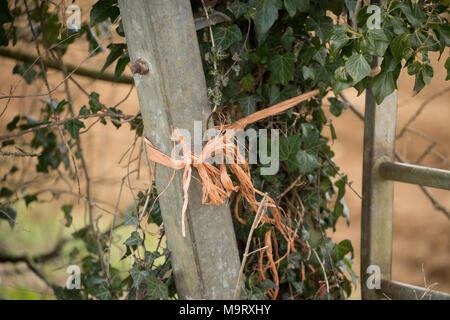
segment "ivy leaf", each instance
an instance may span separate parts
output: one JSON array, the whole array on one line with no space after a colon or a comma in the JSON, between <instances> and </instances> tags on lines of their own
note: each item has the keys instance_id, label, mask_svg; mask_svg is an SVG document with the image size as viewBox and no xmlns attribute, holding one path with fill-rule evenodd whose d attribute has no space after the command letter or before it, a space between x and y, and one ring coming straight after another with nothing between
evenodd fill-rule
<instances>
[{"instance_id":1,"label":"ivy leaf","mask_svg":"<svg viewBox=\"0 0 450 320\"><path fill-rule=\"evenodd\" d=\"M352 77L354 85L360 81L371 73L371 69L369 64L362 54L360 54L355 51L353 51L353 53L350 57L346 62L345 64L345 68L348 73L348 74Z\"/></svg>"},{"instance_id":2,"label":"ivy leaf","mask_svg":"<svg viewBox=\"0 0 450 320\"><path fill-rule=\"evenodd\" d=\"M311 154L304 150L299 150L296 155L297 165L298 168L301 174L305 174L313 171L321 166L314 155Z\"/></svg>"},{"instance_id":3,"label":"ivy leaf","mask_svg":"<svg viewBox=\"0 0 450 320\"><path fill-rule=\"evenodd\" d=\"M105 281L102 282L102 283L94 287L93 294L95 297L101 300L109 300L113 297L112 296Z\"/></svg>"},{"instance_id":4,"label":"ivy leaf","mask_svg":"<svg viewBox=\"0 0 450 320\"><path fill-rule=\"evenodd\" d=\"M9 197L13 195L13 193L9 188L3 187L2 187L0 191L0 198L3 197Z\"/></svg>"},{"instance_id":5,"label":"ivy leaf","mask_svg":"<svg viewBox=\"0 0 450 320\"><path fill-rule=\"evenodd\" d=\"M350 240L343 240L333 248L332 254L333 260L338 261L343 259L346 254L351 253L353 258L353 247Z\"/></svg>"},{"instance_id":6,"label":"ivy leaf","mask_svg":"<svg viewBox=\"0 0 450 320\"><path fill-rule=\"evenodd\" d=\"M19 116L21 115L16 115L11 122L8 123L6 127L8 131L12 131L13 130L17 127L17 123L18 123L21 117Z\"/></svg>"},{"instance_id":7,"label":"ivy leaf","mask_svg":"<svg viewBox=\"0 0 450 320\"><path fill-rule=\"evenodd\" d=\"M250 7L256 8L256 13L253 18L255 24L255 28L257 35L258 40L261 41L277 19L278 17L278 12L279 8L277 4L277 0L250 0L249 3Z\"/></svg>"},{"instance_id":8,"label":"ivy leaf","mask_svg":"<svg viewBox=\"0 0 450 320\"><path fill-rule=\"evenodd\" d=\"M150 252L146 251L145 254L145 262L148 266L149 265L153 264L156 259L162 256L159 252L155 251L154 252Z\"/></svg>"},{"instance_id":9,"label":"ivy leaf","mask_svg":"<svg viewBox=\"0 0 450 320\"><path fill-rule=\"evenodd\" d=\"M307 66L303 66L302 69L302 74L304 79L307 80L313 80L314 82L315 76L315 70L312 68Z\"/></svg>"},{"instance_id":10,"label":"ivy leaf","mask_svg":"<svg viewBox=\"0 0 450 320\"><path fill-rule=\"evenodd\" d=\"M219 27L215 28L213 33L216 45L223 50L227 50L231 45L237 42L242 40L242 34L240 28L235 24L232 25L228 27Z\"/></svg>"},{"instance_id":11,"label":"ivy leaf","mask_svg":"<svg viewBox=\"0 0 450 320\"><path fill-rule=\"evenodd\" d=\"M251 73L246 74L241 80L241 84L244 89L249 92L252 90L255 80L255 79Z\"/></svg>"},{"instance_id":12,"label":"ivy leaf","mask_svg":"<svg viewBox=\"0 0 450 320\"><path fill-rule=\"evenodd\" d=\"M269 105L273 105L279 102L280 102L281 96L280 90L279 90L278 86L274 85L271 85L267 83L265 84L264 84L260 91L265 99L267 101Z\"/></svg>"},{"instance_id":13,"label":"ivy leaf","mask_svg":"<svg viewBox=\"0 0 450 320\"><path fill-rule=\"evenodd\" d=\"M232 12L235 18L237 19L245 13L247 12L248 8L246 3L243 3L238 0L236 1L235 1L230 5L230 9Z\"/></svg>"},{"instance_id":14,"label":"ivy leaf","mask_svg":"<svg viewBox=\"0 0 450 320\"><path fill-rule=\"evenodd\" d=\"M126 67L130 61L129 56L128 54L124 54L118 59L115 70L114 75L116 79L120 78L120 77L123 73Z\"/></svg>"},{"instance_id":15,"label":"ivy leaf","mask_svg":"<svg viewBox=\"0 0 450 320\"><path fill-rule=\"evenodd\" d=\"M296 134L291 136L281 138L279 147L280 161L287 161L288 171L291 172L295 171L298 167L298 163L296 157L296 156L300 149L301 139L300 134Z\"/></svg>"},{"instance_id":16,"label":"ivy leaf","mask_svg":"<svg viewBox=\"0 0 450 320\"><path fill-rule=\"evenodd\" d=\"M240 105L242 111L245 116L247 116L255 112L256 112L256 104L258 100L257 96L253 95L243 95L238 98L237 101Z\"/></svg>"},{"instance_id":17,"label":"ivy leaf","mask_svg":"<svg viewBox=\"0 0 450 320\"><path fill-rule=\"evenodd\" d=\"M307 26L309 30L315 31L317 35L321 40L325 42L327 38L333 27L333 21L330 17L323 15L322 15L318 17L310 17L307 22Z\"/></svg>"},{"instance_id":18,"label":"ivy leaf","mask_svg":"<svg viewBox=\"0 0 450 320\"><path fill-rule=\"evenodd\" d=\"M14 68L13 69L13 74L17 74L21 75L26 82L27 84L31 84L35 78L36 74L36 72L32 67L30 68L28 64L16 64Z\"/></svg>"},{"instance_id":19,"label":"ivy leaf","mask_svg":"<svg viewBox=\"0 0 450 320\"><path fill-rule=\"evenodd\" d=\"M268 64L268 68L271 72L274 77L275 81L283 85L287 85L289 81L293 78L294 74L294 64L296 60L295 56L292 52L288 52L283 55L277 54L270 59Z\"/></svg>"},{"instance_id":20,"label":"ivy leaf","mask_svg":"<svg viewBox=\"0 0 450 320\"><path fill-rule=\"evenodd\" d=\"M381 57L384 56L385 53L389 45L389 40L385 32L381 29L369 29L367 32L367 41L370 45L372 50L367 51L367 53Z\"/></svg>"},{"instance_id":21,"label":"ivy leaf","mask_svg":"<svg viewBox=\"0 0 450 320\"><path fill-rule=\"evenodd\" d=\"M127 211L125 215L124 225L128 226L133 225L137 225L138 223L138 219L136 215L135 216L134 211Z\"/></svg>"},{"instance_id":22,"label":"ivy leaf","mask_svg":"<svg viewBox=\"0 0 450 320\"><path fill-rule=\"evenodd\" d=\"M141 244L142 242L142 240L138 232L137 231L133 231L131 234L131 236L123 243L127 246L137 246Z\"/></svg>"},{"instance_id":23,"label":"ivy leaf","mask_svg":"<svg viewBox=\"0 0 450 320\"><path fill-rule=\"evenodd\" d=\"M85 128L85 126L83 122L77 119L66 122L64 125L64 128L68 131L72 138L76 139L78 136L79 131L81 128Z\"/></svg>"},{"instance_id":24,"label":"ivy leaf","mask_svg":"<svg viewBox=\"0 0 450 320\"><path fill-rule=\"evenodd\" d=\"M431 65L427 63L424 63L420 65L419 71L416 75L415 81L414 92L417 93L421 91L425 85L431 84L430 83L432 78L434 74L434 73L433 69Z\"/></svg>"},{"instance_id":25,"label":"ivy leaf","mask_svg":"<svg viewBox=\"0 0 450 320\"><path fill-rule=\"evenodd\" d=\"M164 283L159 280L156 276L150 275L146 280L147 288L147 292L150 298L157 300L166 299L168 299L168 286Z\"/></svg>"},{"instance_id":26,"label":"ivy leaf","mask_svg":"<svg viewBox=\"0 0 450 320\"><path fill-rule=\"evenodd\" d=\"M130 274L133 280L134 285L135 287L139 287L139 286L146 278L150 276L149 272L145 270L140 270L135 266L130 270Z\"/></svg>"},{"instance_id":27,"label":"ivy leaf","mask_svg":"<svg viewBox=\"0 0 450 320\"><path fill-rule=\"evenodd\" d=\"M334 73L334 77L337 81L342 82L348 82L347 73L344 66L341 66L336 69L335 69Z\"/></svg>"},{"instance_id":28,"label":"ivy leaf","mask_svg":"<svg viewBox=\"0 0 450 320\"><path fill-rule=\"evenodd\" d=\"M409 3L401 2L400 1L399 6L401 10L406 17L408 21L411 25L413 28L418 29L422 23L426 21L427 17L425 13L422 10L419 3L415 3L414 8L411 7L411 2Z\"/></svg>"},{"instance_id":29,"label":"ivy leaf","mask_svg":"<svg viewBox=\"0 0 450 320\"><path fill-rule=\"evenodd\" d=\"M345 104L341 101L336 98L336 97L335 97L328 98L328 99L331 105L330 106L330 111L334 116L338 117L341 115L342 111L345 107Z\"/></svg>"},{"instance_id":30,"label":"ivy leaf","mask_svg":"<svg viewBox=\"0 0 450 320\"><path fill-rule=\"evenodd\" d=\"M288 27L285 32L281 38L281 43L286 51L289 51L291 48L295 40L295 38L293 35L293 29L290 27Z\"/></svg>"},{"instance_id":31,"label":"ivy leaf","mask_svg":"<svg viewBox=\"0 0 450 320\"><path fill-rule=\"evenodd\" d=\"M393 39L390 45L390 47L392 54L395 58L400 59L404 58L407 59L407 53L406 51L411 49L411 35L409 34L401 34Z\"/></svg>"},{"instance_id":32,"label":"ivy leaf","mask_svg":"<svg viewBox=\"0 0 450 320\"><path fill-rule=\"evenodd\" d=\"M322 66L324 66L326 62L326 58L328 53L325 47L322 47L318 50L317 50L312 59L317 62Z\"/></svg>"},{"instance_id":33,"label":"ivy leaf","mask_svg":"<svg viewBox=\"0 0 450 320\"><path fill-rule=\"evenodd\" d=\"M296 7L299 12L308 12L310 7L310 0L296 0Z\"/></svg>"},{"instance_id":34,"label":"ivy leaf","mask_svg":"<svg viewBox=\"0 0 450 320\"><path fill-rule=\"evenodd\" d=\"M342 25L335 25L328 39L332 41L330 48L330 54L334 56L338 54L339 50L345 46L348 43L349 39L346 29L347 30L346 26Z\"/></svg>"},{"instance_id":35,"label":"ivy leaf","mask_svg":"<svg viewBox=\"0 0 450 320\"><path fill-rule=\"evenodd\" d=\"M62 210L64 214L65 224L66 227L70 227L72 223L73 217L72 219L71 213L73 206L70 204L66 204L62 206L61 209Z\"/></svg>"},{"instance_id":36,"label":"ivy leaf","mask_svg":"<svg viewBox=\"0 0 450 320\"><path fill-rule=\"evenodd\" d=\"M379 74L373 78L371 82L372 88L373 93L377 104L381 104L385 98L393 92L396 88L394 77L392 72L386 72L386 71Z\"/></svg>"},{"instance_id":37,"label":"ivy leaf","mask_svg":"<svg viewBox=\"0 0 450 320\"><path fill-rule=\"evenodd\" d=\"M105 70L108 67L116 60L121 56L126 48L126 44L124 43L112 43L106 48L110 49L110 52L105 62L105 63L100 71L101 75Z\"/></svg>"},{"instance_id":38,"label":"ivy leaf","mask_svg":"<svg viewBox=\"0 0 450 320\"><path fill-rule=\"evenodd\" d=\"M100 95L96 92L92 92L90 96L90 97L94 99L89 99L89 105L91 110L93 114L95 114L103 108L96 102L93 100L99 101L99 97Z\"/></svg>"},{"instance_id":39,"label":"ivy leaf","mask_svg":"<svg viewBox=\"0 0 450 320\"><path fill-rule=\"evenodd\" d=\"M89 109L85 106L83 106L80 108L79 115L86 115L90 114L90 113Z\"/></svg>"},{"instance_id":40,"label":"ivy leaf","mask_svg":"<svg viewBox=\"0 0 450 320\"><path fill-rule=\"evenodd\" d=\"M1 24L11 22L13 21L13 19L10 13L8 6L8 2L5 0L0 0L0 22Z\"/></svg>"},{"instance_id":41,"label":"ivy leaf","mask_svg":"<svg viewBox=\"0 0 450 320\"><path fill-rule=\"evenodd\" d=\"M114 4L117 4L117 0L98 0L93 6L90 13L90 25L93 26L110 18L112 23L120 14L120 9Z\"/></svg>"},{"instance_id":42,"label":"ivy leaf","mask_svg":"<svg viewBox=\"0 0 450 320\"><path fill-rule=\"evenodd\" d=\"M25 195L24 198L25 203L28 208L29 204L35 201L38 201L37 195L35 194L31 195Z\"/></svg>"},{"instance_id":43,"label":"ivy leaf","mask_svg":"<svg viewBox=\"0 0 450 320\"><path fill-rule=\"evenodd\" d=\"M13 208L9 206L7 207L0 207L0 219L2 219L7 220L11 228L12 229L13 229L16 223L17 211Z\"/></svg>"},{"instance_id":44,"label":"ivy leaf","mask_svg":"<svg viewBox=\"0 0 450 320\"><path fill-rule=\"evenodd\" d=\"M296 2L298 1L294 0L284 0L284 5L286 9L287 10L290 17L296 16L295 15L297 11Z\"/></svg>"}]
</instances>

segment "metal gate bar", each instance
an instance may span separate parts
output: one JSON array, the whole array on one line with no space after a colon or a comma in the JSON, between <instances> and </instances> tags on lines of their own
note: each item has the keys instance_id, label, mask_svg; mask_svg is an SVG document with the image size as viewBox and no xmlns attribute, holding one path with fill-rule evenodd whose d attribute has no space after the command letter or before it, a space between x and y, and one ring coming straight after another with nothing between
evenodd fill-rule
<instances>
[{"instance_id":1,"label":"metal gate bar","mask_svg":"<svg viewBox=\"0 0 450 320\"><path fill-rule=\"evenodd\" d=\"M381 280L381 289L377 291L381 296L395 300L449 300L450 298L449 294L420 287L411 285L389 280Z\"/></svg>"},{"instance_id":2,"label":"metal gate bar","mask_svg":"<svg viewBox=\"0 0 450 320\"><path fill-rule=\"evenodd\" d=\"M402 163L396 162L387 162L380 164L379 175L386 179L421 185L426 186L443 189L450 190L450 171Z\"/></svg>"},{"instance_id":3,"label":"metal gate bar","mask_svg":"<svg viewBox=\"0 0 450 320\"><path fill-rule=\"evenodd\" d=\"M392 236L393 214L393 180L450 190L450 171L443 170L394 162L394 152L396 136L397 96L397 90L387 97L380 105L376 104L372 90L369 85L366 91L366 101L364 121L363 179L362 193L361 254L361 283L362 299L422 299L450 299L449 294L400 283L391 280L392 264ZM382 59L374 57L373 66L380 65Z\"/></svg>"}]
</instances>

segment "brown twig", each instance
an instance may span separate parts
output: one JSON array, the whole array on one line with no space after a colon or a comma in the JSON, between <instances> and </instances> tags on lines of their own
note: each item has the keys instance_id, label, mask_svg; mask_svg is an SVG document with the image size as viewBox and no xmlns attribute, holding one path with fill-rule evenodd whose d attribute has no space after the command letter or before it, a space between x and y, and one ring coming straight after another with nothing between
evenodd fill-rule
<instances>
[{"instance_id":1,"label":"brown twig","mask_svg":"<svg viewBox=\"0 0 450 320\"><path fill-rule=\"evenodd\" d=\"M266 201L266 198L267 194L264 194L264 196L260 203L256 214L251 227L247 241L246 246L242 260L237 282L234 294L233 299L236 300L239 298L239 294L241 287L241 282L246 262L247 258L250 254L248 253L252 236L254 231L257 227L261 220L264 214L263 215L264 211L263 208Z\"/></svg>"}]
</instances>

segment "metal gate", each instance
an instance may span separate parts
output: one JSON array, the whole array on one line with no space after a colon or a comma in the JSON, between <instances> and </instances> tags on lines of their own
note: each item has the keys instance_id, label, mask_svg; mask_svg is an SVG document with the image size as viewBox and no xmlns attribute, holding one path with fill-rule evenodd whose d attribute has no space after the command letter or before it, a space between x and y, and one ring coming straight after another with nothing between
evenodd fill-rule
<instances>
[{"instance_id":1,"label":"metal gate","mask_svg":"<svg viewBox=\"0 0 450 320\"><path fill-rule=\"evenodd\" d=\"M361 240L361 282L363 299L450 299L450 295L445 293L405 284L391 280L392 254L393 189L393 182L397 181L450 190L450 171L443 170L395 162L395 150L397 102L397 90L389 96L379 105L376 104L371 88L367 88L364 127L363 181L362 217ZM377 285L377 277L381 278Z\"/></svg>"}]
</instances>

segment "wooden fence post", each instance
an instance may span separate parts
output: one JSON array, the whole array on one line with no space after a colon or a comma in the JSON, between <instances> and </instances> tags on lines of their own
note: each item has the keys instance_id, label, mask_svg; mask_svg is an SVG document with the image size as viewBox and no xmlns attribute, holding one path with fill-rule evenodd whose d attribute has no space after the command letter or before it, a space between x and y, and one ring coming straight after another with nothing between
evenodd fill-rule
<instances>
[{"instance_id":1,"label":"wooden fence post","mask_svg":"<svg viewBox=\"0 0 450 320\"><path fill-rule=\"evenodd\" d=\"M190 2L189 0L120 0L119 4L131 62L142 59L148 63L149 71L146 75L135 74L134 77L144 124L144 135L161 151L169 155L173 145L169 138L173 128L181 128L189 130L193 138L194 121L202 121L204 129L210 110L207 100L207 91ZM189 190L189 204L186 214L186 238L181 235L181 213L183 201L182 174L180 169L173 181L159 200L173 265L173 270L179 298L206 299L232 299L236 284L240 265L238 251L229 208L225 206L205 206L201 204L202 192L199 180L194 175ZM165 189L173 173L173 169L157 165L155 181L159 192Z\"/></svg>"}]
</instances>

